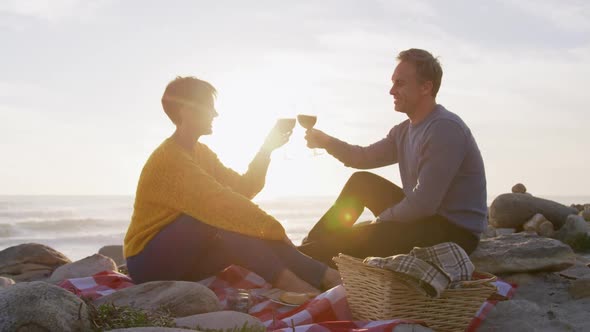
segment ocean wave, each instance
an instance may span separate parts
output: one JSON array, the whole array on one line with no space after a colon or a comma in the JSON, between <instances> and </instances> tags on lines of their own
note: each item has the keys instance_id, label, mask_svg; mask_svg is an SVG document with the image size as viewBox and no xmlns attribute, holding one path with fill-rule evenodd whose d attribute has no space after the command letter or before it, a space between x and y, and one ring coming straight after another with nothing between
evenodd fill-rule
<instances>
[{"instance_id":1,"label":"ocean wave","mask_svg":"<svg viewBox=\"0 0 590 332\"><path fill-rule=\"evenodd\" d=\"M120 231L125 230L128 226L129 222L125 220L111 220L88 218L73 218L69 219L50 219L32 220L15 223L0 223L0 238L5 238L20 237L24 236L29 237L44 236L48 234L55 235L80 234L98 233L98 232L114 230Z\"/></svg>"}]
</instances>

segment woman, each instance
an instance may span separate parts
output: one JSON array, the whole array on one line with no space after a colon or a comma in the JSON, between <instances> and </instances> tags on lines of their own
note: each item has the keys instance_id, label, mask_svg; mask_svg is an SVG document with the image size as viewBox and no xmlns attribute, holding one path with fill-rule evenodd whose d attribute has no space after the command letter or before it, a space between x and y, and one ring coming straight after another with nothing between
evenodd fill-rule
<instances>
[{"instance_id":1,"label":"woman","mask_svg":"<svg viewBox=\"0 0 590 332\"><path fill-rule=\"evenodd\" d=\"M263 188L271 152L287 142L291 132L281 133L275 125L245 174L241 175L223 165L214 153L205 145L198 142L200 136L212 134L212 121L218 115L214 107L215 88L207 82L191 77L178 77L166 86L162 101L163 109L176 127L175 132L154 151L144 166L139 180L131 223L125 238L124 252L131 277L138 283L156 280L182 280L197 281L210 276L232 264L240 265L260 275L277 288L297 292L312 292L333 287L340 282L338 272L300 253L287 237L281 224L274 218L267 214L250 200Z\"/></svg>"}]
</instances>

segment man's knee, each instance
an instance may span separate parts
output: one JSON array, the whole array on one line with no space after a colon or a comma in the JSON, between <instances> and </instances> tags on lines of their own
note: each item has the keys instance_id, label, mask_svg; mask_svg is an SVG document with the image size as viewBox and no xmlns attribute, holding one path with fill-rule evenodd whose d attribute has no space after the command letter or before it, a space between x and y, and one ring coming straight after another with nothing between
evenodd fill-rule
<instances>
[{"instance_id":1,"label":"man's knee","mask_svg":"<svg viewBox=\"0 0 590 332\"><path fill-rule=\"evenodd\" d=\"M370 181L370 180L380 176L373 173L365 171L357 171L351 175L346 184L346 187L358 187L364 185Z\"/></svg>"}]
</instances>

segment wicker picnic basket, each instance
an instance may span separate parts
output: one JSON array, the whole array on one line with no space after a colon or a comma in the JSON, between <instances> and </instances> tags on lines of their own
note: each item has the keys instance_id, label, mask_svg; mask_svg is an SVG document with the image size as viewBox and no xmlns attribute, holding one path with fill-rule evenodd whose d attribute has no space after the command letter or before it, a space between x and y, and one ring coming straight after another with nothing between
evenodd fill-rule
<instances>
[{"instance_id":1,"label":"wicker picnic basket","mask_svg":"<svg viewBox=\"0 0 590 332\"><path fill-rule=\"evenodd\" d=\"M464 282L463 287L454 289L446 289L439 298L431 298L421 293L396 276L394 272L364 264L362 260L347 255L341 254L333 259L337 266L347 293L347 299L354 319L361 320L381 320L395 318L413 319L425 321L428 326L436 331L464 331L476 314L478 310L487 298L496 292L496 288L492 283L497 278L490 274L484 274L490 278Z\"/></svg>"}]
</instances>

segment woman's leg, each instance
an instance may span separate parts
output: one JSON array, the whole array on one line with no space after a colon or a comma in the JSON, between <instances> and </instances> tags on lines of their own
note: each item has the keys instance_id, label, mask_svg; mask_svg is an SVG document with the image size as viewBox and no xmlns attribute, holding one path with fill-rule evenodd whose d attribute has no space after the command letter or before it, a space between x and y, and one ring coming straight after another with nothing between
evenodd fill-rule
<instances>
[{"instance_id":1,"label":"woman's leg","mask_svg":"<svg viewBox=\"0 0 590 332\"><path fill-rule=\"evenodd\" d=\"M317 261L299 251L294 245L281 241L268 241L269 245L272 246L272 250L276 253L288 268L290 270L303 280L319 289L329 289L341 283L340 275L337 271L329 267L323 263Z\"/></svg>"},{"instance_id":2,"label":"woman's leg","mask_svg":"<svg viewBox=\"0 0 590 332\"><path fill-rule=\"evenodd\" d=\"M296 264L291 264L294 268L306 270L304 274L314 285L302 279L289 268L275 250L280 247L292 247L283 241L276 241L264 240L232 232L222 230L203 223L187 215L183 215L163 229L152 239L140 254L128 258L127 262L129 271L134 281L140 283L157 280L178 280L197 281L211 276L232 264L240 265L262 276L265 280L282 289L299 292L318 292L319 282L314 281L324 275L327 267L304 256L293 247L290 256L295 257L299 256Z\"/></svg>"},{"instance_id":3,"label":"woman's leg","mask_svg":"<svg viewBox=\"0 0 590 332\"><path fill-rule=\"evenodd\" d=\"M127 258L127 267L132 278L137 284L157 280L178 280L195 281L209 277L227 266L227 262L220 260L209 260L208 253L214 245L217 229L206 224L202 223L187 215L180 215L177 219L162 229L146 246L138 255Z\"/></svg>"},{"instance_id":4,"label":"woman's leg","mask_svg":"<svg viewBox=\"0 0 590 332\"><path fill-rule=\"evenodd\" d=\"M334 232L338 232L350 228L357 220L362 213L365 207L369 209L376 216L388 208L401 201L405 196L402 189L389 181L379 176L369 172L356 172L349 179L342 190L339 196L333 205L316 224L309 233L304 242L316 241L331 236Z\"/></svg>"},{"instance_id":5,"label":"woman's leg","mask_svg":"<svg viewBox=\"0 0 590 332\"><path fill-rule=\"evenodd\" d=\"M294 247L283 241L264 240L229 231L220 230L217 239L217 245L224 248L229 255L229 260L258 274L276 287L285 290L300 292L318 292L324 274L327 266L311 259L301 253Z\"/></svg>"}]
</instances>

